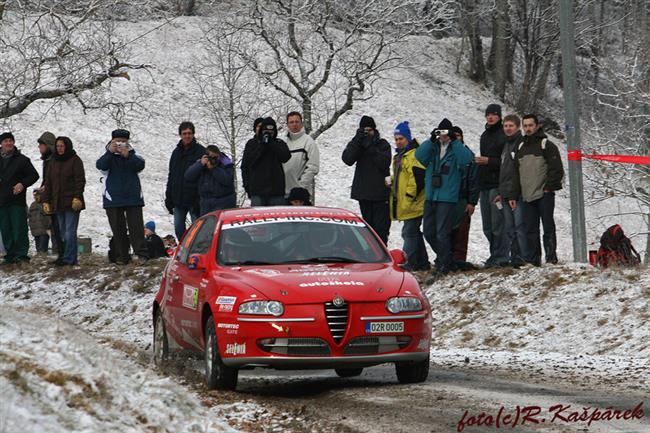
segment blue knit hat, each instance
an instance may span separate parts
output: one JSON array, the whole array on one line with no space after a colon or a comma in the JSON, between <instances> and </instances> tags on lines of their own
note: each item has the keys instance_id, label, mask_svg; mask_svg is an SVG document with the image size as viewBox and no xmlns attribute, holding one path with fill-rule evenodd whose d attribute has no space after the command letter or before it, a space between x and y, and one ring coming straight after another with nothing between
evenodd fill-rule
<instances>
[{"instance_id":1,"label":"blue knit hat","mask_svg":"<svg viewBox=\"0 0 650 433\"><path fill-rule=\"evenodd\" d=\"M156 227L155 222L153 221L148 221L144 226L144 228L150 230L150 231L155 233Z\"/></svg>"},{"instance_id":2,"label":"blue knit hat","mask_svg":"<svg viewBox=\"0 0 650 433\"><path fill-rule=\"evenodd\" d=\"M400 135L406 138L409 143L412 141L412 136L408 121L403 121L396 126L394 131L394 135Z\"/></svg>"}]
</instances>

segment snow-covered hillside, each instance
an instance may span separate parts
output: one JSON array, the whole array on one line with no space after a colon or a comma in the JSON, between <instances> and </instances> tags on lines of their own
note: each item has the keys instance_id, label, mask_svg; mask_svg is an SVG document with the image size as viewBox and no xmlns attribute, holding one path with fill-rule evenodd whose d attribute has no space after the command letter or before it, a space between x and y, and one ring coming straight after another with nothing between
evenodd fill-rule
<instances>
[{"instance_id":1,"label":"snow-covered hillside","mask_svg":"<svg viewBox=\"0 0 650 433\"><path fill-rule=\"evenodd\" d=\"M435 40L416 38L404 44L404 68L389 71L374 87L374 98L356 104L353 110L342 117L336 125L317 140L321 150L321 167L317 182L316 200L320 205L336 206L357 210L357 203L348 197L354 169L343 164L340 157L342 150L354 133L361 115L368 114L375 118L380 132L391 141L393 127L402 120L409 120L415 137L424 140L445 116L464 130L467 144L478 154L478 139L484 128L484 108L495 99L490 91L457 74L452 61L458 54L459 39ZM130 81L118 80L111 84L110 90L116 97L123 98L140 90L143 96L139 102L146 110L134 109L126 113L134 147L146 160L146 167L141 175L146 202L144 220L155 219L161 234L172 233L172 218L163 207L163 200L169 156L178 140L177 127L181 120L191 120L197 125L197 137L201 142L221 144L218 132L208 119L197 114L198 95L187 75L188 64L203 54L195 42L201 36L199 27L206 18L194 17L180 17L131 45L132 62L151 65L150 71L133 71ZM73 102L60 104L53 108L46 100L31 105L24 113L10 118L6 126L12 129L23 152L39 163L36 140L42 131L51 130L57 135L69 135L85 164L87 175L86 200L88 209L82 213L79 234L92 237L94 245L105 249L110 231L101 203L101 174L95 168L95 161L103 152L111 132L117 125L98 110L86 114ZM558 193L556 216L560 261L570 261L572 257L571 230L567 187ZM471 227L469 259L481 263L487 256L487 244L481 230L480 214L478 208ZM619 220L596 221L596 216L606 213L611 204L587 208L588 240L595 243L606 226ZM121 30L129 41L158 26L158 22L121 23ZM392 224L390 247L401 247L400 224ZM642 230L641 221L627 218L623 228L632 233ZM421 55L422 49L428 53L435 53L436 60ZM641 239L636 241L637 249L642 250L645 242ZM631 203L618 203L624 212ZM564 144L558 142L564 156Z\"/></svg>"}]
</instances>

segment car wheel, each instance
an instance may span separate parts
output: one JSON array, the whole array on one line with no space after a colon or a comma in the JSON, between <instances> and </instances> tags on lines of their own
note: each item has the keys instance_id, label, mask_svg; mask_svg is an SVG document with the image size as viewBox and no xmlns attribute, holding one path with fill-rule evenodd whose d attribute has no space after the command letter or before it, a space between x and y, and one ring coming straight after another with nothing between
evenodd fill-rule
<instances>
[{"instance_id":1,"label":"car wheel","mask_svg":"<svg viewBox=\"0 0 650 433\"><path fill-rule=\"evenodd\" d=\"M345 378L349 377L353 377L361 375L363 368L338 368L340 369L335 369L336 374L340 377Z\"/></svg>"},{"instance_id":2,"label":"car wheel","mask_svg":"<svg viewBox=\"0 0 650 433\"><path fill-rule=\"evenodd\" d=\"M205 352L204 356L205 362L205 370L206 382L208 389L216 389L233 390L236 388L238 377L238 369L225 366L221 359L218 348L214 321L211 316L205 326Z\"/></svg>"},{"instance_id":3,"label":"car wheel","mask_svg":"<svg viewBox=\"0 0 650 433\"><path fill-rule=\"evenodd\" d=\"M424 361L408 362L399 362L395 364L397 378L400 383L418 383L423 382L427 379L429 371L429 356Z\"/></svg>"},{"instance_id":4,"label":"car wheel","mask_svg":"<svg viewBox=\"0 0 650 433\"><path fill-rule=\"evenodd\" d=\"M164 321L162 311L158 311L154 324L153 345L153 355L154 363L159 366L164 365L169 358L169 349L168 338Z\"/></svg>"}]
</instances>

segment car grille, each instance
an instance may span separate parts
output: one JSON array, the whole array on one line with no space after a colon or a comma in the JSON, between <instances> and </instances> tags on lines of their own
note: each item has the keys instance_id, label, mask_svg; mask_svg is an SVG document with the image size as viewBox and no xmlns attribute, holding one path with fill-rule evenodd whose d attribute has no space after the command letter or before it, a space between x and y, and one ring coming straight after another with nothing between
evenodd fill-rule
<instances>
[{"instance_id":1,"label":"car grille","mask_svg":"<svg viewBox=\"0 0 650 433\"><path fill-rule=\"evenodd\" d=\"M258 340L258 346L264 351L277 354L297 356L326 356L330 355L330 348L326 341L319 338L308 338L270 338Z\"/></svg>"},{"instance_id":2,"label":"car grille","mask_svg":"<svg viewBox=\"0 0 650 433\"><path fill-rule=\"evenodd\" d=\"M365 337L358 337L351 340L344 348L344 355L367 355L384 353L398 350L408 346L411 340L411 336L367 336Z\"/></svg>"},{"instance_id":3,"label":"car grille","mask_svg":"<svg viewBox=\"0 0 650 433\"><path fill-rule=\"evenodd\" d=\"M334 341L338 344L343 339L347 327L348 319L348 304L346 303L339 307L335 306L332 302L327 302L325 305L325 313L329 329Z\"/></svg>"}]
</instances>

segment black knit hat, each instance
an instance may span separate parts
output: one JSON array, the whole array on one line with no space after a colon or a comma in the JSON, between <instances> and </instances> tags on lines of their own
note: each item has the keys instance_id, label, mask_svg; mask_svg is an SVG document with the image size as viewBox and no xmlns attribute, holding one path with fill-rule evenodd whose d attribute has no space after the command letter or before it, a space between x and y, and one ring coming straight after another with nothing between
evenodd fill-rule
<instances>
[{"instance_id":1,"label":"black knit hat","mask_svg":"<svg viewBox=\"0 0 650 433\"><path fill-rule=\"evenodd\" d=\"M457 126L453 126L452 128L452 132L454 133L456 138L459 138L464 136L464 134L461 128Z\"/></svg>"},{"instance_id":2,"label":"black knit hat","mask_svg":"<svg viewBox=\"0 0 650 433\"><path fill-rule=\"evenodd\" d=\"M277 125L274 119L270 117L267 117L262 121L261 132L263 132L266 130L272 130L273 132L273 137L277 137Z\"/></svg>"},{"instance_id":3,"label":"black knit hat","mask_svg":"<svg viewBox=\"0 0 650 433\"><path fill-rule=\"evenodd\" d=\"M360 128L371 127L369 128L376 129L376 124L373 118L369 116L365 115L361 118L359 125Z\"/></svg>"},{"instance_id":4,"label":"black knit hat","mask_svg":"<svg viewBox=\"0 0 650 433\"><path fill-rule=\"evenodd\" d=\"M256 131L258 125L262 123L264 120L264 118L260 117L259 117L255 119L253 125L253 130Z\"/></svg>"},{"instance_id":5,"label":"black knit hat","mask_svg":"<svg viewBox=\"0 0 650 433\"><path fill-rule=\"evenodd\" d=\"M113 139L120 138L127 139L127 141L130 137L130 133L128 130L122 129L115 129L117 130L113 130L111 135Z\"/></svg>"},{"instance_id":6,"label":"black knit hat","mask_svg":"<svg viewBox=\"0 0 650 433\"><path fill-rule=\"evenodd\" d=\"M502 107L498 104L489 104L486 109L485 111L485 115L492 114L494 114L498 115L501 119L502 115Z\"/></svg>"},{"instance_id":7,"label":"black knit hat","mask_svg":"<svg viewBox=\"0 0 650 433\"><path fill-rule=\"evenodd\" d=\"M302 201L304 205L311 205L310 200L310 194L308 190L304 188L300 187L292 188L287 199L289 203L294 200L298 200Z\"/></svg>"},{"instance_id":8,"label":"black knit hat","mask_svg":"<svg viewBox=\"0 0 650 433\"><path fill-rule=\"evenodd\" d=\"M12 139L15 143L15 139L12 133L10 132L5 132L1 134L0 135L0 142L1 142L6 139Z\"/></svg>"},{"instance_id":9,"label":"black knit hat","mask_svg":"<svg viewBox=\"0 0 650 433\"><path fill-rule=\"evenodd\" d=\"M446 118L444 118L439 124L437 128L433 130L431 134L435 137L435 136L439 135L436 133L440 130L444 130L449 131L447 135L451 135L452 129L453 131L453 126L451 122Z\"/></svg>"}]
</instances>

